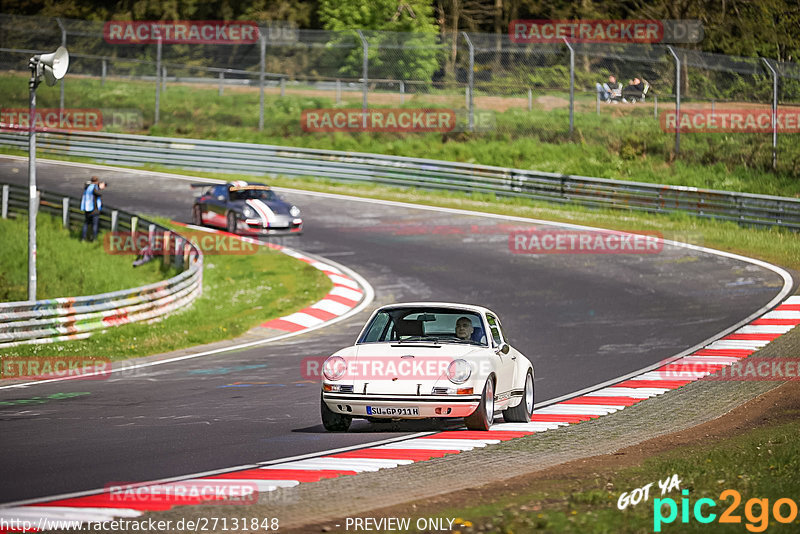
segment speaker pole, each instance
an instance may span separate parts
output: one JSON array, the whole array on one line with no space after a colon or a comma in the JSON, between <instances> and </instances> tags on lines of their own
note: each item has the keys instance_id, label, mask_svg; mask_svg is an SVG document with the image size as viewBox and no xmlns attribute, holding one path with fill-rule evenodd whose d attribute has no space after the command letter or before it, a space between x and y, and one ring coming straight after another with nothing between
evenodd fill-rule
<instances>
[{"instance_id":1,"label":"speaker pole","mask_svg":"<svg viewBox=\"0 0 800 534\"><path fill-rule=\"evenodd\" d=\"M36 56L30 60L29 65L31 72L31 78L29 82L29 160L28 171L29 193L28 228L28 301L36 301L37 287L37 278L36 261L37 257L36 234L36 223L38 208L38 196L36 182L36 89L40 81L39 68L39 58Z\"/></svg>"}]
</instances>

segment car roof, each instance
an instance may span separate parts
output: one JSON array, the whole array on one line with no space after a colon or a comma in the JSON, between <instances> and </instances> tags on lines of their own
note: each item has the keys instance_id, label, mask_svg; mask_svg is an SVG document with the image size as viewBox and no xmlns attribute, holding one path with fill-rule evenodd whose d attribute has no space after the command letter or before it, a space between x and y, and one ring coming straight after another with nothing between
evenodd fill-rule
<instances>
[{"instance_id":1,"label":"car roof","mask_svg":"<svg viewBox=\"0 0 800 534\"><path fill-rule=\"evenodd\" d=\"M261 190L268 190L272 188L264 184L255 183L251 183L244 181L238 180L236 181L231 181L226 184L230 190L242 190L246 189Z\"/></svg>"},{"instance_id":2,"label":"car roof","mask_svg":"<svg viewBox=\"0 0 800 534\"><path fill-rule=\"evenodd\" d=\"M405 303L398 303L381 306L381 309L387 309L407 307L447 308L456 308L462 310L471 311L484 314L487 313L497 316L497 314L490 309L480 306L469 304L446 302L409 302Z\"/></svg>"}]
</instances>

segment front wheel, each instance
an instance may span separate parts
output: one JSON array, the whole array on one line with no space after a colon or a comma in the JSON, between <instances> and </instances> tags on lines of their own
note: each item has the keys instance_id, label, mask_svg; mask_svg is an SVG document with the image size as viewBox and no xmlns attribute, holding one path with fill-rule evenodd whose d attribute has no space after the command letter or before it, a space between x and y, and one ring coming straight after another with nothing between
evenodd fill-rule
<instances>
[{"instance_id":1,"label":"front wheel","mask_svg":"<svg viewBox=\"0 0 800 534\"><path fill-rule=\"evenodd\" d=\"M520 403L516 406L507 409L503 411L503 417L506 422L530 422L534 404L534 395L533 378L530 370L527 372L523 392L523 397Z\"/></svg>"},{"instance_id":2,"label":"front wheel","mask_svg":"<svg viewBox=\"0 0 800 534\"><path fill-rule=\"evenodd\" d=\"M352 421L352 417L347 415L339 414L330 410L322 397L321 400L321 417L324 428L328 431L341 432L347 432Z\"/></svg>"},{"instance_id":3,"label":"front wheel","mask_svg":"<svg viewBox=\"0 0 800 534\"><path fill-rule=\"evenodd\" d=\"M472 414L465 418L465 424L469 430L488 431L493 423L494 413L494 385L491 376L487 381L482 393L480 404Z\"/></svg>"}]
</instances>

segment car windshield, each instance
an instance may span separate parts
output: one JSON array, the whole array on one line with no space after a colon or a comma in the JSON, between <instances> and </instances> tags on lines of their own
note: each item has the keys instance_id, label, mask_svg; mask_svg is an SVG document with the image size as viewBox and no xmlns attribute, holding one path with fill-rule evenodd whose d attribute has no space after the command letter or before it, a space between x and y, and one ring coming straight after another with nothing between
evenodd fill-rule
<instances>
[{"instance_id":1,"label":"car windshield","mask_svg":"<svg viewBox=\"0 0 800 534\"><path fill-rule=\"evenodd\" d=\"M460 343L486 346L487 342L480 314L475 312L451 308L413 307L404 307L400 308L388 308L378 311L357 343L382 343L387 342L406 343L410 342L441 343Z\"/></svg>"},{"instance_id":2,"label":"car windshield","mask_svg":"<svg viewBox=\"0 0 800 534\"><path fill-rule=\"evenodd\" d=\"M259 188L246 188L240 189L230 188L230 200L234 201L239 200L245 200L256 199L269 201L275 199L276 195L272 190Z\"/></svg>"}]
</instances>

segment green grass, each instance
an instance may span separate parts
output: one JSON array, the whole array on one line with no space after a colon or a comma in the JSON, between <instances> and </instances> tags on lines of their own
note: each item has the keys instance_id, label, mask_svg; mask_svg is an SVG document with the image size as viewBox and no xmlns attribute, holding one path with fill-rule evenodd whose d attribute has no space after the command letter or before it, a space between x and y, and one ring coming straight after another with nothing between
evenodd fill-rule
<instances>
[{"instance_id":1,"label":"green grass","mask_svg":"<svg viewBox=\"0 0 800 534\"><path fill-rule=\"evenodd\" d=\"M91 243L78 241L81 228L74 225L70 231L62 227L60 219L42 213L37 219L37 299L97 294L146 285L174 276L178 272L161 264L152 263L136 268L131 267L133 256L111 255L105 253L101 238ZM0 301L27 301L27 273L28 263L27 241L28 221L27 216L0 220Z\"/></svg>"},{"instance_id":2,"label":"green grass","mask_svg":"<svg viewBox=\"0 0 800 534\"><path fill-rule=\"evenodd\" d=\"M767 134L684 134L681 138L681 156L674 155L674 135L662 132L650 105L603 106L599 116L594 112L593 98L578 96L574 135L569 136L567 108L546 110L537 104L532 112L517 108L496 114L496 129L480 133L418 134L383 134L305 133L299 126L302 109L335 107L333 98L287 94L284 98L268 92L265 99L265 130L258 132L258 91L253 88L229 88L221 98L215 88L172 84L162 95L161 122L153 126L154 89L152 83L108 81L103 88L97 79L74 77L66 82L66 100L68 107L138 109L143 113L145 134L381 153L485 164L581 175L800 197L800 145L797 134L779 134L779 171L771 171L771 136ZM10 107L27 107L27 84L23 76L6 76L0 79L0 87ZM433 95L416 95L405 107L464 106L462 96L445 102ZM41 87L38 94L40 108L58 106L58 90ZM345 106L360 107L360 94L344 93ZM400 102L386 105L398 107Z\"/></svg>"},{"instance_id":3,"label":"green grass","mask_svg":"<svg viewBox=\"0 0 800 534\"><path fill-rule=\"evenodd\" d=\"M758 506L749 505L755 517L747 518L745 511L751 498L769 499L769 512L777 499L788 498L797 503L797 496L800 492L800 443L796 438L800 429L800 421L795 421L754 429L739 436L714 443L683 448L651 457L638 466L611 472L595 473L580 479L545 481L546 489L538 491L503 492L492 503L438 511L437 516L466 519L471 525L460 530L465 534L473 532L525 533L534 532L566 533L581 532L604 533L645 533L654 531L654 499L674 498L678 511L677 518L670 524L661 524L661 532L756 532L763 525ZM662 496L657 481L664 480L676 473L680 480L680 490L688 490L689 520L685 525L681 518L681 491L674 490ZM732 513L741 517L741 524L719 524L719 516L733 502L731 497L720 498L720 492L730 489L738 491L742 501ZM653 483L647 500L619 511L617 504L621 494L644 486ZM695 519L692 512L695 503L702 498L710 498L717 503L716 508L703 507L703 514L714 513L718 516L713 523L703 524ZM781 525L770 515L767 532L796 532L800 521L798 516L792 524ZM795 409L790 415L795 420L800 414ZM668 504L662 509L665 517L669 515ZM789 515L789 508L784 504L782 514Z\"/></svg>"},{"instance_id":4,"label":"green grass","mask_svg":"<svg viewBox=\"0 0 800 534\"><path fill-rule=\"evenodd\" d=\"M324 296L332 286L330 280L320 271L281 253L259 246L254 254L240 255L206 255L203 280L203 293L189 308L172 314L158 322L150 324L137 323L120 326L83 340L41 345L22 345L4 350L6 356L35 356L42 357L78 355L96 355L113 360L156 354L235 337L265 321L303 308ZM122 257L129 269L131 257L103 255L97 262L101 268L108 259ZM58 275L65 276L70 271L66 266ZM148 264L154 268L162 262L155 261ZM165 225L166 221L152 218Z\"/></svg>"}]
</instances>

